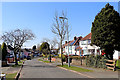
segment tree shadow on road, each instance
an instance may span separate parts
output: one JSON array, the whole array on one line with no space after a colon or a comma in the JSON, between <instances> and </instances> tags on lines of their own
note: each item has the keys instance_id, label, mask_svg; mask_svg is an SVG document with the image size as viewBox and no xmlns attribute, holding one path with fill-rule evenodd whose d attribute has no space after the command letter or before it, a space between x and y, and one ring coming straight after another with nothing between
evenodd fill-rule
<instances>
[{"instance_id":1,"label":"tree shadow on road","mask_svg":"<svg viewBox=\"0 0 120 80\"><path fill-rule=\"evenodd\" d=\"M30 67L43 68L56 68L56 66L44 65L24 65L24 67Z\"/></svg>"}]
</instances>

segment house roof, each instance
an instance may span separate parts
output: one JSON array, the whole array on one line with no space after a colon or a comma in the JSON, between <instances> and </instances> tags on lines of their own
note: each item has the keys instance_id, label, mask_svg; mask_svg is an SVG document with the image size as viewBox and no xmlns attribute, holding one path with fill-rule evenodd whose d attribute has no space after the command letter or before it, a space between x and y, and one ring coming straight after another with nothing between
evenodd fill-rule
<instances>
[{"instance_id":1,"label":"house roof","mask_svg":"<svg viewBox=\"0 0 120 80\"><path fill-rule=\"evenodd\" d=\"M74 40L70 41L69 40L69 45L72 45L74 42ZM64 43L66 44L63 44L63 48L65 48L66 45L67 47L68 43Z\"/></svg>"},{"instance_id":2,"label":"house roof","mask_svg":"<svg viewBox=\"0 0 120 80\"><path fill-rule=\"evenodd\" d=\"M82 49L79 45L78 47L74 48L77 50Z\"/></svg>"},{"instance_id":3,"label":"house roof","mask_svg":"<svg viewBox=\"0 0 120 80\"><path fill-rule=\"evenodd\" d=\"M73 46L76 40L73 40L75 41L72 41L69 43L71 47L72 44Z\"/></svg>"},{"instance_id":4,"label":"house roof","mask_svg":"<svg viewBox=\"0 0 120 80\"><path fill-rule=\"evenodd\" d=\"M92 33L89 33L88 35L81 39L82 40L86 40L91 39Z\"/></svg>"},{"instance_id":5,"label":"house roof","mask_svg":"<svg viewBox=\"0 0 120 80\"><path fill-rule=\"evenodd\" d=\"M80 41L82 37L81 36L79 37L75 37L78 39L70 41L69 40L69 45L72 46L72 45L76 45L76 43ZM66 48L64 47L68 45L68 43L65 43L63 46L63 48Z\"/></svg>"},{"instance_id":6,"label":"house roof","mask_svg":"<svg viewBox=\"0 0 120 80\"><path fill-rule=\"evenodd\" d=\"M74 40L70 41L69 41L69 45L71 45L76 41ZM66 47L68 44L67 42L65 45Z\"/></svg>"},{"instance_id":7,"label":"house roof","mask_svg":"<svg viewBox=\"0 0 120 80\"><path fill-rule=\"evenodd\" d=\"M79 37L78 37L74 44L75 46L76 44L76 43L80 41L82 38L82 36L81 36Z\"/></svg>"}]
</instances>

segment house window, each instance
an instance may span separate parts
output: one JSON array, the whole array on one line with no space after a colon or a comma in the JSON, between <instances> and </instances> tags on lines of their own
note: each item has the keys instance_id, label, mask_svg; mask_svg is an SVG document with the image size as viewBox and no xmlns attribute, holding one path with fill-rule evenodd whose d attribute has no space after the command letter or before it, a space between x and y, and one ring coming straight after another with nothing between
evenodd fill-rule
<instances>
[{"instance_id":1,"label":"house window","mask_svg":"<svg viewBox=\"0 0 120 80\"><path fill-rule=\"evenodd\" d=\"M69 50L72 50L72 47L70 45Z\"/></svg>"},{"instance_id":2,"label":"house window","mask_svg":"<svg viewBox=\"0 0 120 80\"><path fill-rule=\"evenodd\" d=\"M86 41L81 41L81 45L86 45Z\"/></svg>"},{"instance_id":3,"label":"house window","mask_svg":"<svg viewBox=\"0 0 120 80\"><path fill-rule=\"evenodd\" d=\"M91 42L91 40L88 40L88 44L92 43Z\"/></svg>"},{"instance_id":4,"label":"house window","mask_svg":"<svg viewBox=\"0 0 120 80\"><path fill-rule=\"evenodd\" d=\"M74 50L74 47L73 48Z\"/></svg>"}]
</instances>

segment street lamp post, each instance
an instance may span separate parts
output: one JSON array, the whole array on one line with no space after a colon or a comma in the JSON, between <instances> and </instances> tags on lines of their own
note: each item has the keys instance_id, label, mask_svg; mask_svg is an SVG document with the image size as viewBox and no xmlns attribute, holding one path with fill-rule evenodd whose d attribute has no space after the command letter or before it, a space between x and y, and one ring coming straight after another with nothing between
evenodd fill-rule
<instances>
[{"instance_id":1,"label":"street lamp post","mask_svg":"<svg viewBox=\"0 0 120 80\"><path fill-rule=\"evenodd\" d=\"M67 24L66 31L67 29L67 34L68 46L68 67L70 67L70 63L69 50L69 37L68 24L68 18L64 17L59 17L59 19L66 19L67 20Z\"/></svg>"}]
</instances>

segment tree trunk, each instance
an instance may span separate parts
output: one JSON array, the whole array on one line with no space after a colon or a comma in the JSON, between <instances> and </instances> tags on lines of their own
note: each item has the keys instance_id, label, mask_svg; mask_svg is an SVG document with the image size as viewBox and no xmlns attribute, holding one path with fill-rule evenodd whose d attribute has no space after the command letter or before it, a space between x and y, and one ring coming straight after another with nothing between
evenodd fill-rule
<instances>
[{"instance_id":1,"label":"tree trunk","mask_svg":"<svg viewBox=\"0 0 120 80\"><path fill-rule=\"evenodd\" d=\"M19 49L19 62L21 59L20 60L21 53L21 49Z\"/></svg>"},{"instance_id":2,"label":"tree trunk","mask_svg":"<svg viewBox=\"0 0 120 80\"><path fill-rule=\"evenodd\" d=\"M60 44L61 54L60 52L61 56L61 64L63 67L63 61L62 50L62 40L61 40Z\"/></svg>"},{"instance_id":3,"label":"tree trunk","mask_svg":"<svg viewBox=\"0 0 120 80\"><path fill-rule=\"evenodd\" d=\"M18 65L17 56L17 54L14 50L15 60L15 65Z\"/></svg>"},{"instance_id":4,"label":"tree trunk","mask_svg":"<svg viewBox=\"0 0 120 80\"><path fill-rule=\"evenodd\" d=\"M50 62L51 64L51 48L49 54Z\"/></svg>"}]
</instances>

